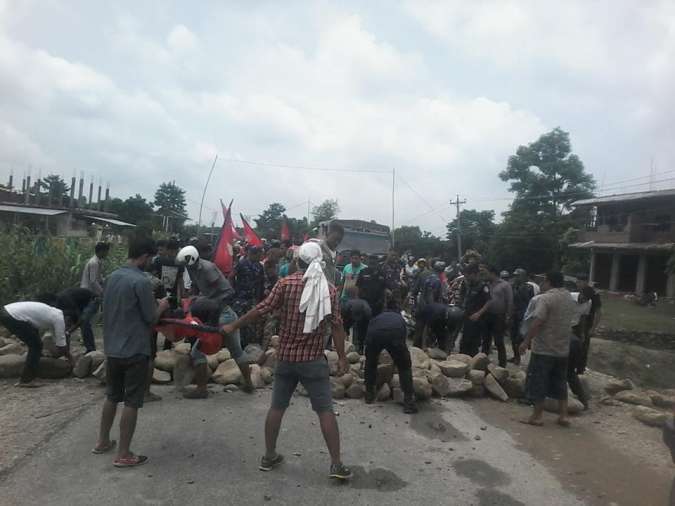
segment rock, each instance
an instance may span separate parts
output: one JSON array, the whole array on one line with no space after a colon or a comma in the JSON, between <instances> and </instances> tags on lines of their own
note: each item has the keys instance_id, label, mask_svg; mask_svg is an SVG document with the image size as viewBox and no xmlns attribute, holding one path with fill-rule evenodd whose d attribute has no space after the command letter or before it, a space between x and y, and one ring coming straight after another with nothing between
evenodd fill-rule
<instances>
[{"instance_id":1,"label":"rock","mask_svg":"<svg viewBox=\"0 0 675 506\"><path fill-rule=\"evenodd\" d=\"M92 370L98 368L103 361L105 360L105 355L102 351L96 350L85 354L85 356L90 357L92 361Z\"/></svg>"},{"instance_id":2,"label":"rock","mask_svg":"<svg viewBox=\"0 0 675 506\"><path fill-rule=\"evenodd\" d=\"M223 389L223 390L225 393L229 393L236 392L240 390L240 388L238 385L230 384L231 385L226 385Z\"/></svg>"},{"instance_id":3,"label":"rock","mask_svg":"<svg viewBox=\"0 0 675 506\"><path fill-rule=\"evenodd\" d=\"M0 356L0 378L12 378L20 376L26 361L26 355L11 354Z\"/></svg>"},{"instance_id":4,"label":"rock","mask_svg":"<svg viewBox=\"0 0 675 506\"><path fill-rule=\"evenodd\" d=\"M431 361L425 352L419 348L415 347L411 347L409 351L411 355L412 363L413 368L424 369L430 369Z\"/></svg>"},{"instance_id":5,"label":"rock","mask_svg":"<svg viewBox=\"0 0 675 506\"><path fill-rule=\"evenodd\" d=\"M463 378L469 370L469 365L464 362L453 359L450 359L445 361L437 363L444 375L453 378Z\"/></svg>"},{"instance_id":6,"label":"rock","mask_svg":"<svg viewBox=\"0 0 675 506\"><path fill-rule=\"evenodd\" d=\"M470 356L465 354L454 354L449 357L450 359L459 361L464 363L470 366L473 360L473 357Z\"/></svg>"},{"instance_id":7,"label":"rock","mask_svg":"<svg viewBox=\"0 0 675 506\"><path fill-rule=\"evenodd\" d=\"M474 385L481 385L484 383L485 379L485 372L482 370L470 370L467 377L472 383Z\"/></svg>"},{"instance_id":8,"label":"rock","mask_svg":"<svg viewBox=\"0 0 675 506\"><path fill-rule=\"evenodd\" d=\"M178 358L178 354L173 350L164 350L158 352L154 362L154 366L159 369L168 372L172 372L176 364Z\"/></svg>"},{"instance_id":9,"label":"rock","mask_svg":"<svg viewBox=\"0 0 675 506\"><path fill-rule=\"evenodd\" d=\"M397 388L392 388L392 398L394 402L401 404L403 404L404 400L404 395L401 389L396 387Z\"/></svg>"},{"instance_id":10,"label":"rock","mask_svg":"<svg viewBox=\"0 0 675 506\"><path fill-rule=\"evenodd\" d=\"M432 391L441 397L446 397L450 391L450 387L449 382L447 377L441 373L433 376L431 381Z\"/></svg>"},{"instance_id":11,"label":"rock","mask_svg":"<svg viewBox=\"0 0 675 506\"><path fill-rule=\"evenodd\" d=\"M358 352L353 351L347 354L347 359L350 364L360 363L360 356Z\"/></svg>"},{"instance_id":12,"label":"rock","mask_svg":"<svg viewBox=\"0 0 675 506\"><path fill-rule=\"evenodd\" d=\"M452 378L448 378L448 390L447 397L463 397L469 395L472 390L474 385L470 381L466 379Z\"/></svg>"},{"instance_id":13,"label":"rock","mask_svg":"<svg viewBox=\"0 0 675 506\"><path fill-rule=\"evenodd\" d=\"M263 388L266 384L262 376L261 369L257 364L251 364L250 369L251 381L255 389Z\"/></svg>"},{"instance_id":14,"label":"rock","mask_svg":"<svg viewBox=\"0 0 675 506\"><path fill-rule=\"evenodd\" d=\"M298 384L297 388L296 389L296 393L301 396L305 397L309 397L309 395L307 391L302 384Z\"/></svg>"},{"instance_id":15,"label":"rock","mask_svg":"<svg viewBox=\"0 0 675 506\"><path fill-rule=\"evenodd\" d=\"M105 384L107 380L106 371L106 363L104 359L104 362L100 364L98 368L97 368L93 371L92 376L98 379L101 383Z\"/></svg>"},{"instance_id":16,"label":"rock","mask_svg":"<svg viewBox=\"0 0 675 506\"><path fill-rule=\"evenodd\" d=\"M652 401L653 405L661 408L670 409L675 408L675 396L669 396L655 392L650 394L650 397Z\"/></svg>"},{"instance_id":17,"label":"rock","mask_svg":"<svg viewBox=\"0 0 675 506\"><path fill-rule=\"evenodd\" d=\"M273 370L267 367L262 367L261 370L261 375L265 383L266 384L270 384L273 382L274 376Z\"/></svg>"},{"instance_id":18,"label":"rock","mask_svg":"<svg viewBox=\"0 0 675 506\"><path fill-rule=\"evenodd\" d=\"M379 364L377 368L377 388L381 387L382 385L390 382L393 377L394 371L394 366L391 364Z\"/></svg>"},{"instance_id":19,"label":"rock","mask_svg":"<svg viewBox=\"0 0 675 506\"><path fill-rule=\"evenodd\" d=\"M339 358L337 352L333 351L329 351L327 352L326 353L326 357L329 364L337 364L339 360Z\"/></svg>"},{"instance_id":20,"label":"rock","mask_svg":"<svg viewBox=\"0 0 675 506\"><path fill-rule=\"evenodd\" d=\"M344 385L336 381L331 382L332 398L335 399L341 399L345 398L346 389Z\"/></svg>"},{"instance_id":21,"label":"rock","mask_svg":"<svg viewBox=\"0 0 675 506\"><path fill-rule=\"evenodd\" d=\"M428 369L424 369L413 367L412 370L412 374L413 378L422 378L426 379L428 376Z\"/></svg>"},{"instance_id":22,"label":"rock","mask_svg":"<svg viewBox=\"0 0 675 506\"><path fill-rule=\"evenodd\" d=\"M617 401L612 397L609 396L601 398L600 403L607 406L618 406L622 405L622 403L618 401Z\"/></svg>"},{"instance_id":23,"label":"rock","mask_svg":"<svg viewBox=\"0 0 675 506\"><path fill-rule=\"evenodd\" d=\"M668 418L667 414L660 411L643 406L637 406L633 411L633 415L636 419L649 426L661 428L665 425Z\"/></svg>"},{"instance_id":24,"label":"rock","mask_svg":"<svg viewBox=\"0 0 675 506\"><path fill-rule=\"evenodd\" d=\"M218 359L217 354L213 354L211 355L207 355L207 362L208 366L211 370L215 370L218 366L220 362Z\"/></svg>"},{"instance_id":25,"label":"rock","mask_svg":"<svg viewBox=\"0 0 675 506\"><path fill-rule=\"evenodd\" d=\"M277 353L278 353L276 349L270 349L265 352L265 360L262 366L275 370L277 363Z\"/></svg>"},{"instance_id":26,"label":"rock","mask_svg":"<svg viewBox=\"0 0 675 506\"><path fill-rule=\"evenodd\" d=\"M632 390L636 387L630 379L626 379L620 380L615 378L609 380L605 386L605 391L610 395L614 395L622 391Z\"/></svg>"},{"instance_id":27,"label":"rock","mask_svg":"<svg viewBox=\"0 0 675 506\"><path fill-rule=\"evenodd\" d=\"M427 350L427 355L432 359L442 361L447 359L448 354L444 351L438 348L434 347Z\"/></svg>"},{"instance_id":28,"label":"rock","mask_svg":"<svg viewBox=\"0 0 675 506\"><path fill-rule=\"evenodd\" d=\"M492 374L499 384L501 385L505 382L509 375L508 369L498 366L494 364L488 364L488 370L490 374Z\"/></svg>"},{"instance_id":29,"label":"rock","mask_svg":"<svg viewBox=\"0 0 675 506\"><path fill-rule=\"evenodd\" d=\"M174 350L177 354L181 354L186 355L190 354L191 350L192 347L190 343L185 342L181 342L174 345Z\"/></svg>"},{"instance_id":30,"label":"rock","mask_svg":"<svg viewBox=\"0 0 675 506\"><path fill-rule=\"evenodd\" d=\"M76 365L73 370L73 375L79 378L84 378L88 377L91 373L93 369L92 364L92 358L85 355L80 358L76 363Z\"/></svg>"},{"instance_id":31,"label":"rock","mask_svg":"<svg viewBox=\"0 0 675 506\"><path fill-rule=\"evenodd\" d=\"M413 377L413 386L417 401L418 400L427 400L431 398L433 391L432 386L426 378Z\"/></svg>"},{"instance_id":32,"label":"rock","mask_svg":"<svg viewBox=\"0 0 675 506\"><path fill-rule=\"evenodd\" d=\"M377 393L376 398L377 401L380 402L388 401L391 397L391 390L388 384L384 383L381 387Z\"/></svg>"},{"instance_id":33,"label":"rock","mask_svg":"<svg viewBox=\"0 0 675 506\"><path fill-rule=\"evenodd\" d=\"M176 361L173 370L170 374L172 374L174 381L174 386L176 391L182 391L193 382L195 371L191 363L190 356L183 354L176 354ZM207 372L211 369L207 368Z\"/></svg>"},{"instance_id":34,"label":"rock","mask_svg":"<svg viewBox=\"0 0 675 506\"><path fill-rule=\"evenodd\" d=\"M490 363L490 359L486 354L482 353L478 353L478 354L474 356L472 360L470 365L472 370L479 370L486 371L488 366Z\"/></svg>"},{"instance_id":35,"label":"rock","mask_svg":"<svg viewBox=\"0 0 675 506\"><path fill-rule=\"evenodd\" d=\"M495 377L490 373L485 377L484 385L488 393L495 398L503 402L507 402L509 398L508 396Z\"/></svg>"},{"instance_id":36,"label":"rock","mask_svg":"<svg viewBox=\"0 0 675 506\"><path fill-rule=\"evenodd\" d=\"M433 360L431 361L430 370L429 368L430 373L438 374L442 374L442 372L438 364L439 362L435 360Z\"/></svg>"},{"instance_id":37,"label":"rock","mask_svg":"<svg viewBox=\"0 0 675 506\"><path fill-rule=\"evenodd\" d=\"M472 388L469 392L469 396L472 397L477 398L481 398L486 396L486 390L484 386L485 385L476 385L472 384Z\"/></svg>"},{"instance_id":38,"label":"rock","mask_svg":"<svg viewBox=\"0 0 675 506\"><path fill-rule=\"evenodd\" d=\"M341 376L335 378L335 382L336 382L342 385L346 388L350 387L354 382L354 376L348 373Z\"/></svg>"},{"instance_id":39,"label":"rock","mask_svg":"<svg viewBox=\"0 0 675 506\"><path fill-rule=\"evenodd\" d=\"M584 409L583 404L575 398L568 394L568 414L575 415L581 413ZM544 409L549 412L557 414L559 413L559 408L558 401L554 399L550 398L546 398L544 404Z\"/></svg>"},{"instance_id":40,"label":"rock","mask_svg":"<svg viewBox=\"0 0 675 506\"><path fill-rule=\"evenodd\" d=\"M391 388L400 388L400 378L399 374L394 374L390 383L389 382Z\"/></svg>"},{"instance_id":41,"label":"rock","mask_svg":"<svg viewBox=\"0 0 675 506\"><path fill-rule=\"evenodd\" d=\"M0 356L3 355L14 354L19 355L24 353L24 347L17 343L8 343L0 348Z\"/></svg>"},{"instance_id":42,"label":"rock","mask_svg":"<svg viewBox=\"0 0 675 506\"><path fill-rule=\"evenodd\" d=\"M227 360L231 359L231 355L228 349L222 349L215 354L215 355L219 363L225 362Z\"/></svg>"},{"instance_id":43,"label":"rock","mask_svg":"<svg viewBox=\"0 0 675 506\"><path fill-rule=\"evenodd\" d=\"M378 361L378 365L381 364L392 364L394 363L392 358L390 354L385 350L383 350L380 354ZM365 361L365 357L361 357L361 361Z\"/></svg>"},{"instance_id":44,"label":"rock","mask_svg":"<svg viewBox=\"0 0 675 506\"><path fill-rule=\"evenodd\" d=\"M40 378L53 379L61 379L70 376L72 372L72 366L69 361L62 359L46 357L41 357L38 371L38 375Z\"/></svg>"},{"instance_id":45,"label":"rock","mask_svg":"<svg viewBox=\"0 0 675 506\"><path fill-rule=\"evenodd\" d=\"M242 379L241 372L237 364L232 358L219 365L213 375L213 381L222 385L235 384L239 384Z\"/></svg>"},{"instance_id":46,"label":"rock","mask_svg":"<svg viewBox=\"0 0 675 506\"><path fill-rule=\"evenodd\" d=\"M55 357L59 355L59 352L57 348L53 336L49 333L45 333L42 340L43 343L42 356L49 357Z\"/></svg>"},{"instance_id":47,"label":"rock","mask_svg":"<svg viewBox=\"0 0 675 506\"><path fill-rule=\"evenodd\" d=\"M269 346L272 348L277 349L279 348L279 345L280 339L278 335L275 335L270 338Z\"/></svg>"},{"instance_id":48,"label":"rock","mask_svg":"<svg viewBox=\"0 0 675 506\"><path fill-rule=\"evenodd\" d=\"M249 344L244 350L249 362L252 363L257 364L264 352L260 346L256 344Z\"/></svg>"},{"instance_id":49,"label":"rock","mask_svg":"<svg viewBox=\"0 0 675 506\"><path fill-rule=\"evenodd\" d=\"M357 383L353 383L350 387L346 389L345 394L347 398L354 399L361 399L365 394L365 387L361 384Z\"/></svg>"},{"instance_id":50,"label":"rock","mask_svg":"<svg viewBox=\"0 0 675 506\"><path fill-rule=\"evenodd\" d=\"M648 407L652 407L653 405L651 397L645 392L634 390L624 390L615 394L614 398L619 401L630 404L639 405Z\"/></svg>"},{"instance_id":51,"label":"rock","mask_svg":"<svg viewBox=\"0 0 675 506\"><path fill-rule=\"evenodd\" d=\"M362 378L363 376L363 371L360 363L358 364L352 364L350 367L350 371L349 373L356 378Z\"/></svg>"},{"instance_id":52,"label":"rock","mask_svg":"<svg viewBox=\"0 0 675 506\"><path fill-rule=\"evenodd\" d=\"M153 371L152 382L154 384L164 385L171 383L172 379L170 373L155 368Z\"/></svg>"},{"instance_id":53,"label":"rock","mask_svg":"<svg viewBox=\"0 0 675 506\"><path fill-rule=\"evenodd\" d=\"M579 376L579 381L583 392L584 392L586 399L590 399L594 396L592 394L591 385L589 379L586 375L581 375L583 376Z\"/></svg>"},{"instance_id":54,"label":"rock","mask_svg":"<svg viewBox=\"0 0 675 506\"><path fill-rule=\"evenodd\" d=\"M347 341L345 344L345 353L348 354L356 351L356 349L355 345L351 342Z\"/></svg>"}]
</instances>

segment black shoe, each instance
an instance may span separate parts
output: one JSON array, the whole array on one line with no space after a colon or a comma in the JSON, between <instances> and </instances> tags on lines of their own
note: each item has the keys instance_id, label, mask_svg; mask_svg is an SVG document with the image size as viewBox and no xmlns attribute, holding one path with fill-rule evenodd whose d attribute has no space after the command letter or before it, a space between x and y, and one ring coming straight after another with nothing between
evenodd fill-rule
<instances>
[{"instance_id":1,"label":"black shoe","mask_svg":"<svg viewBox=\"0 0 675 506\"><path fill-rule=\"evenodd\" d=\"M269 459L265 456L262 457L259 469L266 472L270 471L281 464L284 459L283 455L277 454L273 459Z\"/></svg>"},{"instance_id":2,"label":"black shoe","mask_svg":"<svg viewBox=\"0 0 675 506\"><path fill-rule=\"evenodd\" d=\"M366 389L365 396L365 403L368 404L373 404L375 400L376 396L374 389Z\"/></svg>"},{"instance_id":3,"label":"black shoe","mask_svg":"<svg viewBox=\"0 0 675 506\"><path fill-rule=\"evenodd\" d=\"M404 402L403 412L406 414L414 414L418 413L418 409L415 402L414 401L410 401L408 402Z\"/></svg>"},{"instance_id":4,"label":"black shoe","mask_svg":"<svg viewBox=\"0 0 675 506\"><path fill-rule=\"evenodd\" d=\"M329 477L334 479L345 480L352 479L353 475L352 471L347 467L341 463L331 465Z\"/></svg>"}]
</instances>

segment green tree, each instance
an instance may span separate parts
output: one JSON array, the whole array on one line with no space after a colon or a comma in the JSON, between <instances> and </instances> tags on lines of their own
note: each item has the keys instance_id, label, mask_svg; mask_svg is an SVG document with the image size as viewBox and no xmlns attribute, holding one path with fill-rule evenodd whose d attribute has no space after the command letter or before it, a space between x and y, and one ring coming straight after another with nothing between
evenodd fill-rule
<instances>
[{"instance_id":1,"label":"green tree","mask_svg":"<svg viewBox=\"0 0 675 506\"><path fill-rule=\"evenodd\" d=\"M311 213L313 218L312 227L317 227L319 223L337 218L340 211L340 208L337 200L333 199L328 199L317 206L313 207Z\"/></svg>"},{"instance_id":2,"label":"green tree","mask_svg":"<svg viewBox=\"0 0 675 506\"><path fill-rule=\"evenodd\" d=\"M186 207L185 191L173 182L162 183L156 191L153 204L156 208L156 213L163 218L166 230L169 232L180 230L188 217Z\"/></svg>"},{"instance_id":3,"label":"green tree","mask_svg":"<svg viewBox=\"0 0 675 506\"><path fill-rule=\"evenodd\" d=\"M395 244L395 249L401 253L409 252L416 257L448 257L449 251L449 243L440 239L427 231L423 231L417 226L402 226L394 230Z\"/></svg>"},{"instance_id":4,"label":"green tree","mask_svg":"<svg viewBox=\"0 0 675 506\"><path fill-rule=\"evenodd\" d=\"M44 190L50 194L53 203L58 203L63 199L68 201L70 200L68 194L70 188L64 180L59 175L51 174L42 179L41 186Z\"/></svg>"},{"instance_id":5,"label":"green tree","mask_svg":"<svg viewBox=\"0 0 675 506\"><path fill-rule=\"evenodd\" d=\"M462 247L464 251L471 249L477 250L483 254L487 254L490 243L494 237L497 227L494 221L495 217L495 212L491 210L482 211L478 211L474 209L464 209L460 213L462 236ZM458 222L456 218L447 225L447 237L454 252L457 248L457 230Z\"/></svg>"},{"instance_id":6,"label":"green tree","mask_svg":"<svg viewBox=\"0 0 675 506\"><path fill-rule=\"evenodd\" d=\"M256 226L256 231L263 237L267 239L278 239L280 236L282 222L284 218L286 209L281 203L271 203L258 217L254 219Z\"/></svg>"},{"instance_id":7,"label":"green tree","mask_svg":"<svg viewBox=\"0 0 675 506\"><path fill-rule=\"evenodd\" d=\"M154 216L152 204L148 202L139 193L123 201L119 198L115 198L110 201L110 211L118 215L120 220L138 225L150 225Z\"/></svg>"}]
</instances>

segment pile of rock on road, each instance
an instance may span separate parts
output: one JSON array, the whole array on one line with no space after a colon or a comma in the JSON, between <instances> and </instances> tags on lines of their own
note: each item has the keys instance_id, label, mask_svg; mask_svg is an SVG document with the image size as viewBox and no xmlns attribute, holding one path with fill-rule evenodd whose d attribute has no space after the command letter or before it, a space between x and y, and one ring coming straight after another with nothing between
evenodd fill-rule
<instances>
[{"instance_id":1,"label":"pile of rock on road","mask_svg":"<svg viewBox=\"0 0 675 506\"><path fill-rule=\"evenodd\" d=\"M604 388L607 396L601 398L600 403L606 405L630 405L635 406L632 412L633 417L649 426L660 428L664 426L675 406L675 389L666 390L659 392L652 390L638 389L630 379L613 379L608 380Z\"/></svg>"}]
</instances>

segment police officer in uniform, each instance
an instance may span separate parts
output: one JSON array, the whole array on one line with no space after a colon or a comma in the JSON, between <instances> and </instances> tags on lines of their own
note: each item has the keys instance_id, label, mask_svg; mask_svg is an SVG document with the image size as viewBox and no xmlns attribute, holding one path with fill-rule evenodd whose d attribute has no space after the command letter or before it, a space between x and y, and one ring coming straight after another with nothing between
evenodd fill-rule
<instances>
[{"instance_id":1,"label":"police officer in uniform","mask_svg":"<svg viewBox=\"0 0 675 506\"><path fill-rule=\"evenodd\" d=\"M479 278L479 268L477 264L470 264L464 270L464 279L460 289L458 305L465 311L462 339L460 343L460 353L471 356L475 356L479 351L485 329L485 319L484 315L487 310L488 304L490 300L490 290L488 285Z\"/></svg>"}]
</instances>

